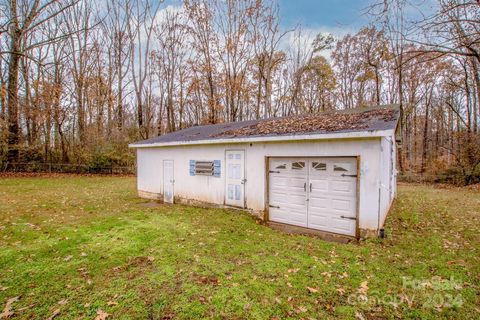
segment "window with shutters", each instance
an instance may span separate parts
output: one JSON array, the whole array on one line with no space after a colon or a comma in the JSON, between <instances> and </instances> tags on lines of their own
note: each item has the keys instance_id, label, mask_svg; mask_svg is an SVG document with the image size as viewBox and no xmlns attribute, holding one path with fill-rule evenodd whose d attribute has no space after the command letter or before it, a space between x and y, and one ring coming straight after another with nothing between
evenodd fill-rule
<instances>
[{"instance_id":1,"label":"window with shutters","mask_svg":"<svg viewBox=\"0 0 480 320\"><path fill-rule=\"evenodd\" d=\"M213 174L213 161L196 161L195 164L195 175L203 175L212 176Z\"/></svg>"},{"instance_id":2,"label":"window with shutters","mask_svg":"<svg viewBox=\"0 0 480 320\"><path fill-rule=\"evenodd\" d=\"M220 177L220 160L208 161L204 161L190 160L190 175L193 176L199 175L204 176L209 176Z\"/></svg>"}]
</instances>

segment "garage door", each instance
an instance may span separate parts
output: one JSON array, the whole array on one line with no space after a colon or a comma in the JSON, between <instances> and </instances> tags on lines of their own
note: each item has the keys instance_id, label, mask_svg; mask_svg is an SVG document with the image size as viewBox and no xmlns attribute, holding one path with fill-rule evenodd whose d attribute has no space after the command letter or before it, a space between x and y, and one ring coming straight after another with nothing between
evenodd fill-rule
<instances>
[{"instance_id":1,"label":"garage door","mask_svg":"<svg viewBox=\"0 0 480 320\"><path fill-rule=\"evenodd\" d=\"M304 227L346 235L355 236L356 226L356 209L357 165L356 158L311 158L307 159L297 158L271 158L270 162L269 187L269 219L272 221Z\"/></svg>"}]
</instances>

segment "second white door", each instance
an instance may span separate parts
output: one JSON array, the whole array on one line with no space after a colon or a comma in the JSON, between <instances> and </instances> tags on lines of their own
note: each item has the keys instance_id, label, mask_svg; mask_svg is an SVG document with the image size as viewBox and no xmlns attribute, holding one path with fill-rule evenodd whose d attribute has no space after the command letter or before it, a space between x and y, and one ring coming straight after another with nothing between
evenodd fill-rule
<instances>
[{"instance_id":1,"label":"second white door","mask_svg":"<svg viewBox=\"0 0 480 320\"><path fill-rule=\"evenodd\" d=\"M245 192L245 170L244 166L245 162L245 154L243 150L227 150L226 153L226 176L225 180L226 182L225 188L226 186L225 204L227 205L239 207L243 208L245 204L244 196Z\"/></svg>"},{"instance_id":2,"label":"second white door","mask_svg":"<svg viewBox=\"0 0 480 320\"><path fill-rule=\"evenodd\" d=\"M169 203L173 203L174 201L174 164L173 160L164 160L163 163L163 194L164 202Z\"/></svg>"}]
</instances>

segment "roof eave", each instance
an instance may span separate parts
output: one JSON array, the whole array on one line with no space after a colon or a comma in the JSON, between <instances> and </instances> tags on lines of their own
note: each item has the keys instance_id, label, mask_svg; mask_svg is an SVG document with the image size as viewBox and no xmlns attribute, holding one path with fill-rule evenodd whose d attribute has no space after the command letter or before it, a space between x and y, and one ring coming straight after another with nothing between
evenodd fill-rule
<instances>
[{"instance_id":1,"label":"roof eave","mask_svg":"<svg viewBox=\"0 0 480 320\"><path fill-rule=\"evenodd\" d=\"M319 134L293 135L285 135L261 137L246 137L236 138L216 139L212 139L192 141L178 141L158 143L140 144L129 144L129 148L144 148L165 147L180 146L197 145L220 144L236 144L241 143L264 142L300 141L317 140L340 139L346 139L369 138L388 136L394 134L395 129L388 129L384 130L361 131L351 132L347 132Z\"/></svg>"}]
</instances>

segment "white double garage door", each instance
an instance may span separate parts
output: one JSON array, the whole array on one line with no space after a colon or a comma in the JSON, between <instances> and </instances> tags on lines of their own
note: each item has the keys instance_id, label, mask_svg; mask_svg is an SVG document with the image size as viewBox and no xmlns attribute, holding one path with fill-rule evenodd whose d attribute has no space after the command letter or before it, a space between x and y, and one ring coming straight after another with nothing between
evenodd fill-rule
<instances>
[{"instance_id":1,"label":"white double garage door","mask_svg":"<svg viewBox=\"0 0 480 320\"><path fill-rule=\"evenodd\" d=\"M270 158L269 163L269 220L272 221L340 234L352 236L356 235L357 187L357 159L353 157L343 158Z\"/></svg>"}]
</instances>

